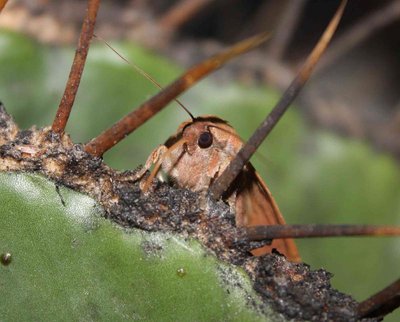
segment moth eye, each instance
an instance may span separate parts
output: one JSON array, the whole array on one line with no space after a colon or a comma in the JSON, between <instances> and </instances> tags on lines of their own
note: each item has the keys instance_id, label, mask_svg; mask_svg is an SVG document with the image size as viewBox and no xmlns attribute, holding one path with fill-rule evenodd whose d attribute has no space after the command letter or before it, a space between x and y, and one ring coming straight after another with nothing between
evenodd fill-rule
<instances>
[{"instance_id":1,"label":"moth eye","mask_svg":"<svg viewBox=\"0 0 400 322\"><path fill-rule=\"evenodd\" d=\"M207 148L211 146L213 142L213 137L211 133L209 132L205 132L201 133L198 139L198 143L199 147L203 149Z\"/></svg>"}]
</instances>

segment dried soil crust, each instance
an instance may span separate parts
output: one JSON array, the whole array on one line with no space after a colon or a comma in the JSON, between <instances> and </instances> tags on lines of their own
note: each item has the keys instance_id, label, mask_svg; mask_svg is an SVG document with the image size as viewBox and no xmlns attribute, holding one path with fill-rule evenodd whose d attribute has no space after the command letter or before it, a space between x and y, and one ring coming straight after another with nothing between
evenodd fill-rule
<instances>
[{"instance_id":1,"label":"dried soil crust","mask_svg":"<svg viewBox=\"0 0 400 322\"><path fill-rule=\"evenodd\" d=\"M140 190L139 183L134 180L135 171L117 172L109 167L100 159L87 154L81 145L74 144L66 134L60 138L53 134L49 128L20 131L2 105L0 105L0 171L16 171L40 173L60 184L89 195L95 199L105 208L105 216L123 226L139 228L148 231L165 231L178 233L186 237L196 238L220 259L242 267L247 271L253 282L254 287L266 303L287 317L297 320L326 321L357 321L356 314L357 302L350 297L331 288L330 281L331 274L323 270L311 271L308 265L288 262L283 256L276 254L253 258L248 251L258 245L239 245L234 241L238 233L234 223L234 216L224 202L214 202L191 191L173 188L165 184L155 183L154 191L146 196Z\"/></svg>"}]
</instances>

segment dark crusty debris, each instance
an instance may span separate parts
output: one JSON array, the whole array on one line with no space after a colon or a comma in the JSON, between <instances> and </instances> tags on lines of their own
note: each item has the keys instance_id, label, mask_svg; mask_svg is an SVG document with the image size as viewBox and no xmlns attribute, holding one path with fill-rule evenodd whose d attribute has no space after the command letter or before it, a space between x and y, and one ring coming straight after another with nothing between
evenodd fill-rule
<instances>
[{"instance_id":1,"label":"dark crusty debris","mask_svg":"<svg viewBox=\"0 0 400 322\"><path fill-rule=\"evenodd\" d=\"M11 116L9 116L5 109L4 105L0 102L0 145L2 145L14 139L18 132L18 128L14 122Z\"/></svg>"},{"instance_id":2,"label":"dark crusty debris","mask_svg":"<svg viewBox=\"0 0 400 322\"><path fill-rule=\"evenodd\" d=\"M254 284L254 288L268 304L287 317L299 321L303 320L320 321L355 321L357 302L350 297L331 288L330 281L331 274L323 270L311 271L307 265L288 262L282 255L274 254L254 258L248 251L251 247L238 246L234 242L238 232L235 226L234 216L224 202L214 202L191 191L174 188L162 183L154 183L154 191L145 196L139 188L139 183L134 180L135 171L117 172L109 167L99 158L95 158L85 152L81 145L73 144L67 134L60 137L53 134L49 128L20 131L2 106L0 106L0 171L20 171L40 173L60 184L89 195L95 199L104 207L106 216L121 225L128 227L135 227L148 231L161 231L178 233L186 237L196 238L220 259L243 267L248 273ZM143 245L145 249L152 249L158 245Z\"/></svg>"}]
</instances>

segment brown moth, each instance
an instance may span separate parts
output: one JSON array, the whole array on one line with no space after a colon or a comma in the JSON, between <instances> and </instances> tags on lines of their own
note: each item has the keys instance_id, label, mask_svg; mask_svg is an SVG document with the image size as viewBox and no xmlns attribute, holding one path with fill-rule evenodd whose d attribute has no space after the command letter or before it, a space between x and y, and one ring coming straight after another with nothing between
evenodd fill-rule
<instances>
[{"instance_id":1,"label":"brown moth","mask_svg":"<svg viewBox=\"0 0 400 322\"><path fill-rule=\"evenodd\" d=\"M167 141L152 152L139 175L143 175L154 163L154 169L151 174L141 185L144 191L148 190L153 178L161 169L170 176L177 186L199 192L206 192L214 180L219 176L242 147L243 142L233 128L225 121L215 116L206 115L194 118L180 125L175 135L171 136ZM248 162L232 186L231 191L226 194L225 199L235 211L236 226L241 227L247 227L261 225L283 225L285 222L269 190L252 165ZM259 256L269 252L274 248L287 257L290 261L301 261L296 245L292 239L278 239L273 241L271 245L256 249L252 251L252 255Z\"/></svg>"}]
</instances>

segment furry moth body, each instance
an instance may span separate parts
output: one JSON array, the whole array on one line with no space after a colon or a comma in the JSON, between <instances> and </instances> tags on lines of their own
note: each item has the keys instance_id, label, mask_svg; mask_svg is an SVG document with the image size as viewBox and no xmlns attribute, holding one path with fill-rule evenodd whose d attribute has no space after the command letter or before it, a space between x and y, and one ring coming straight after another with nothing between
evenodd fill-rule
<instances>
[{"instance_id":1,"label":"furry moth body","mask_svg":"<svg viewBox=\"0 0 400 322\"><path fill-rule=\"evenodd\" d=\"M155 164L154 169L142 186L146 191L160 168L167 173L178 186L200 192L206 191L214 180L219 176L242 147L243 142L233 128L225 121L215 116L205 115L181 124L176 133L167 140L165 144L155 149L148 159L142 173ZM271 225L286 224L268 188L249 162L232 185L231 191L226 194L226 200L235 211L236 226L241 227L246 227L262 225ZM292 239L278 239L273 241L271 245L256 249L252 251L253 255L259 256L269 252L274 248L294 262L300 260L296 245Z\"/></svg>"}]
</instances>

